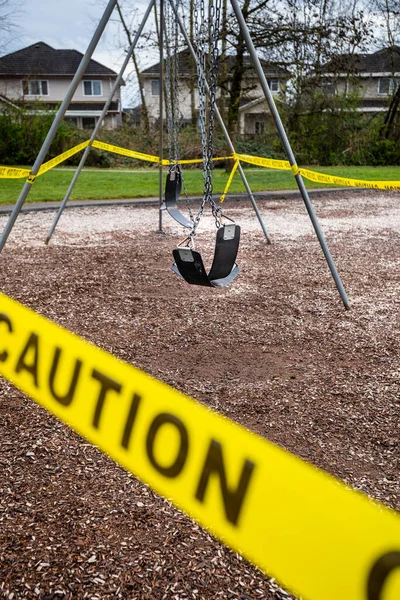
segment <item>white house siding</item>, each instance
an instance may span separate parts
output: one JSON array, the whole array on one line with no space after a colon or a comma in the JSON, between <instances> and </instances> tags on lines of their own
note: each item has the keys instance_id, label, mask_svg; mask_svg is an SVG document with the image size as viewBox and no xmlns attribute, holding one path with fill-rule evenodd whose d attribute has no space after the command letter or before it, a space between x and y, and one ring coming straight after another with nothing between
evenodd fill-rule
<instances>
[{"instance_id":1,"label":"white house siding","mask_svg":"<svg viewBox=\"0 0 400 600\"><path fill-rule=\"evenodd\" d=\"M261 87L257 88L257 97L253 100L249 99L249 103L242 105L239 111L239 133L242 135L256 135L267 131L270 126L273 126L273 123L268 104L264 97ZM281 90L277 92L271 92L275 102L284 101L284 87L281 82ZM260 125L256 126L258 122ZM259 130L257 132L257 126Z\"/></svg>"},{"instance_id":2,"label":"white house siding","mask_svg":"<svg viewBox=\"0 0 400 600\"><path fill-rule=\"evenodd\" d=\"M16 100L20 99L22 95L22 87L21 80L9 79L0 79L0 94L5 96L9 99Z\"/></svg>"},{"instance_id":3,"label":"white house siding","mask_svg":"<svg viewBox=\"0 0 400 600\"><path fill-rule=\"evenodd\" d=\"M375 112L385 110L385 104L389 104L391 97L391 93L381 93L379 90L379 83L381 78L387 78L400 80L400 73L391 74L393 73L381 72L383 73L361 73L356 75L348 75L341 73L335 76L331 76L331 81L335 80L336 93L340 96L354 93L360 98L360 105L359 110L363 112ZM363 100L370 101L368 110L362 103ZM375 100L376 105L373 104Z\"/></svg>"},{"instance_id":4,"label":"white house siding","mask_svg":"<svg viewBox=\"0 0 400 600\"><path fill-rule=\"evenodd\" d=\"M151 119L155 122L159 117L160 108L159 95L153 95L152 90L152 80L159 80L156 76L144 79L143 87L145 96L146 105ZM191 101L189 85L185 80L181 80L177 87L179 113L182 119L187 120L191 120ZM197 90L195 90L195 108L198 109L198 97Z\"/></svg>"},{"instance_id":5,"label":"white house siding","mask_svg":"<svg viewBox=\"0 0 400 600\"><path fill-rule=\"evenodd\" d=\"M71 78L51 78L45 77L36 79L42 79L48 81L48 95L42 96L25 96L25 98L34 100L35 99L48 102L62 102L69 88L71 82ZM79 83L76 91L73 97L74 102L106 101L112 89L113 82L110 78L104 79L97 77L89 77L84 80L97 81L102 81L102 95L84 95L83 86L83 80ZM0 94L4 95L11 99L17 100L24 99L22 79L0 79ZM114 95L114 99L119 99L119 91Z\"/></svg>"},{"instance_id":6,"label":"white house siding","mask_svg":"<svg viewBox=\"0 0 400 600\"><path fill-rule=\"evenodd\" d=\"M67 77L49 78L43 77L42 79L48 81L48 95L40 96L23 96L23 79L0 79L0 95L4 95L11 100L28 100L33 102L38 101L49 103L61 103L66 95L72 80ZM84 80L98 81L102 81L102 95L84 95L83 84L83 79L78 85L76 92L73 97L72 102L79 102L87 104L87 108L78 110L71 109L66 111L66 117L74 120L78 127L82 128L85 124L81 119L94 118L96 123L103 110L91 110L90 103L98 103L102 104L106 102L114 84L114 80L111 78L89 77ZM114 129L119 128L122 124L122 117L121 113L116 114L110 113L104 118L103 125L104 129ZM120 88L114 94L113 101L119 101L120 107Z\"/></svg>"},{"instance_id":7,"label":"white house siding","mask_svg":"<svg viewBox=\"0 0 400 600\"><path fill-rule=\"evenodd\" d=\"M252 118L246 118L246 114L257 114L264 112L264 117L259 120L267 123L269 113L269 109L266 101L264 100L252 107L243 106L243 110L241 110L239 120L239 130L241 134L254 134L256 117ZM159 78L155 75L145 75L143 85L146 103L150 118L155 123L159 118L159 95L152 95L152 81ZM178 97L179 113L182 119L187 121L191 121L191 101L189 84L188 80L181 79L178 85ZM259 81L254 79L247 83L248 90L246 94L246 100L250 103L255 100L263 97L263 92ZM285 83L280 79L280 92L272 92L273 97L278 98L284 98ZM198 91L196 87L195 92L195 108L197 111L199 104ZM217 99L220 95L220 89L217 93Z\"/></svg>"}]
</instances>

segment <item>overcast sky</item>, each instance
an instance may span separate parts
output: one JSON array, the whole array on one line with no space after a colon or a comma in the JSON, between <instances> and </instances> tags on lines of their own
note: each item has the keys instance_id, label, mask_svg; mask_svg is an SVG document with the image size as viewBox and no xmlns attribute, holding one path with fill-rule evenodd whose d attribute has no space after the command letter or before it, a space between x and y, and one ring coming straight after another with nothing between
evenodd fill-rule
<instances>
[{"instance_id":1,"label":"overcast sky","mask_svg":"<svg viewBox=\"0 0 400 600\"><path fill-rule=\"evenodd\" d=\"M22 0L20 12L18 16L19 32L13 35L12 41L7 47L6 52L12 52L40 41L44 42L57 49L74 49L84 53L103 14L106 4L106 0ZM117 29L112 17L93 55L94 59L118 73L122 65L124 58L122 49L118 48ZM123 94L123 103L125 107L132 105L136 88L128 85ZM142 52L140 57L141 66L145 67L157 61L157 55ZM137 4L140 14L144 13L148 3L141 0ZM127 70L125 79L129 80L130 64ZM116 12L114 20L118 19Z\"/></svg>"}]
</instances>

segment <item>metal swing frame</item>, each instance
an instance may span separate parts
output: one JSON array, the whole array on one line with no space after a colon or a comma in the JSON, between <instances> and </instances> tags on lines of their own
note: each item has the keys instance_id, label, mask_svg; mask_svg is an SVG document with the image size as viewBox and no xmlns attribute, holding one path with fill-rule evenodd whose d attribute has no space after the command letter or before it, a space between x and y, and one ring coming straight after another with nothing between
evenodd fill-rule
<instances>
[{"instance_id":1,"label":"metal swing frame","mask_svg":"<svg viewBox=\"0 0 400 600\"><path fill-rule=\"evenodd\" d=\"M246 23L243 17L238 0L230 0L234 12L262 88L277 130L293 172L298 187L330 271L345 308L350 308L349 301L326 242L301 175L298 171L296 160L271 93L268 84ZM60 106L34 163L29 177L22 189L0 237L0 253L4 247L32 186L34 180L48 152L78 85L82 78L91 57L116 5L117 0L109 0L102 17L91 40L72 81L64 99ZM86 149L66 195L57 215L56 222L60 218L61 213L67 202L88 154L93 140L101 124L101 117L93 132L89 145ZM270 243L269 237L240 163L238 169L266 239ZM173 0L168 0L172 7L188 47L194 59L196 59L190 40ZM231 151L234 152L234 147L217 107L215 113ZM148 17L155 0L150 0L145 16L130 50L133 49ZM159 226L162 231L162 167L160 163L160 197ZM103 110L102 117L105 115L117 86L115 85ZM120 82L129 60L129 51L116 83ZM160 125L162 122L162 86L160 86ZM160 76L162 77L163 62L161 58L160 67ZM162 127L160 127L160 148L162 145ZM46 241L50 239L55 227L55 223ZM160 54L162 57L162 44L160 44ZM159 0L161 5L165 0Z\"/></svg>"}]
</instances>

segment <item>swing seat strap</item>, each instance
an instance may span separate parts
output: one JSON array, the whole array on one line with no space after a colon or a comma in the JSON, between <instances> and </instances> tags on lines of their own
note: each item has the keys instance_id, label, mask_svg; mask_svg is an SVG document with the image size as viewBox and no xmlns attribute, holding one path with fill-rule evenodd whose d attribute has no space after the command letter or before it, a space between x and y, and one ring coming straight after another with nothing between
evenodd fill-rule
<instances>
[{"instance_id":1,"label":"swing seat strap","mask_svg":"<svg viewBox=\"0 0 400 600\"><path fill-rule=\"evenodd\" d=\"M229 224L219 228L217 232L215 249L213 263L210 271L207 275L200 253L190 248L177 248L173 250L173 254L175 262L171 269L190 284L199 285L210 287L224 287L233 281L239 273L240 270L236 263L236 259L240 240L240 226L233 224Z\"/></svg>"},{"instance_id":2,"label":"swing seat strap","mask_svg":"<svg viewBox=\"0 0 400 600\"><path fill-rule=\"evenodd\" d=\"M171 217L186 228L192 228L192 222L180 212L177 203L180 197L182 185L182 178L179 165L174 165L169 171L167 175L165 189L165 208Z\"/></svg>"}]
</instances>

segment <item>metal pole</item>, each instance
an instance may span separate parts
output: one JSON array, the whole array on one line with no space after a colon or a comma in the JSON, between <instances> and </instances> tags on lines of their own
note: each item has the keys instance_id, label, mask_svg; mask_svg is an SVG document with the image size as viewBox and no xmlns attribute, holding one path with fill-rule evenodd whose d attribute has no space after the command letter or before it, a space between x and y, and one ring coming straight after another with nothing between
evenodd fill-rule
<instances>
[{"instance_id":1,"label":"metal pole","mask_svg":"<svg viewBox=\"0 0 400 600\"><path fill-rule=\"evenodd\" d=\"M164 69L164 53L163 49L164 39L164 0L160 0L159 19L159 32L160 34L159 39L160 73L159 86L160 97L159 100L159 153L160 160L159 171L159 227L158 232L163 232L162 216L163 194L163 168L162 164L163 156L163 104L164 98L163 91Z\"/></svg>"},{"instance_id":2,"label":"metal pole","mask_svg":"<svg viewBox=\"0 0 400 600\"><path fill-rule=\"evenodd\" d=\"M298 170L294 155L270 90L246 23L237 0L231 0L231 4L234 11L256 71L271 113L275 122L278 132L294 174L296 181L323 252L343 303L346 309L350 308L348 298L343 286L321 229L306 188L300 174L295 172Z\"/></svg>"},{"instance_id":3,"label":"metal pole","mask_svg":"<svg viewBox=\"0 0 400 600\"><path fill-rule=\"evenodd\" d=\"M266 239L269 244L271 243L269 236L254 198L250 187L240 162L239 163L238 169L247 192L250 199L259 222ZM197 66L197 58L189 37L187 34L185 27L176 7L173 0L169 0L189 50ZM231 152L234 153L235 151L233 144L217 106L215 106L215 113L223 133ZM208 96L211 95L207 81L205 80L205 86ZM205 79L205 76L203 72L203 78Z\"/></svg>"},{"instance_id":4,"label":"metal pole","mask_svg":"<svg viewBox=\"0 0 400 600\"><path fill-rule=\"evenodd\" d=\"M119 86L124 73L133 52L139 39L153 6L155 0L150 0L149 4L142 21L127 54L118 76L116 79L105 105L92 133L89 144L86 148L68 189L55 217L54 221L50 229L46 238L45 243L48 244L54 232L63 211L67 203L81 171L84 166L92 144L95 139L98 132L101 127L102 123L114 95Z\"/></svg>"},{"instance_id":5,"label":"metal pole","mask_svg":"<svg viewBox=\"0 0 400 600\"><path fill-rule=\"evenodd\" d=\"M63 118L94 51L116 4L117 0L110 0L106 8L97 28L82 60L70 85L66 95L55 117L32 168L30 176L24 185L19 197L7 222L0 238L0 252L2 251L19 213L31 189L32 184L45 158Z\"/></svg>"}]
</instances>

